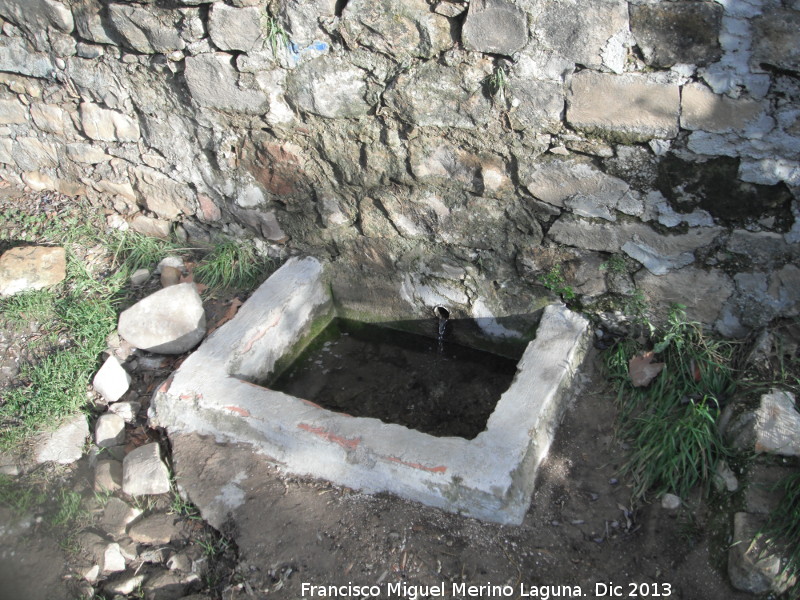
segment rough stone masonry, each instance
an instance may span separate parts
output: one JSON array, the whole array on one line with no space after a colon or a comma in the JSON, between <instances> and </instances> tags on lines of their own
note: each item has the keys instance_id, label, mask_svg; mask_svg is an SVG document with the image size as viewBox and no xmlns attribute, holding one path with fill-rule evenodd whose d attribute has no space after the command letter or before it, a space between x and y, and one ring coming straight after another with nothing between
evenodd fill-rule
<instances>
[{"instance_id":1,"label":"rough stone masonry","mask_svg":"<svg viewBox=\"0 0 800 600\"><path fill-rule=\"evenodd\" d=\"M340 263L339 296L365 281L396 294L408 312L423 311L425 299L446 302L454 316L489 318L529 314L554 298L540 278L556 270L586 305L601 307L643 298L656 308L682 301L691 316L734 336L781 316L797 315L800 301L798 194L800 187L800 4L795 0L470 0L235 0L223 1L0 0L0 177L21 186L85 196L106 209L110 227L128 227L146 234L207 240L222 235L254 238L263 250L277 255L308 254Z\"/></svg>"}]
</instances>

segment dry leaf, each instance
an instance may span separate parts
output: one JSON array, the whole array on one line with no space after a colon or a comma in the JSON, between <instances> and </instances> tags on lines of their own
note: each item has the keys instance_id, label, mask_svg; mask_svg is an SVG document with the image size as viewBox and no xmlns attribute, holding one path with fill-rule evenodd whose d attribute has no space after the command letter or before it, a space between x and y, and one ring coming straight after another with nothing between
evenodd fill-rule
<instances>
[{"instance_id":1,"label":"dry leaf","mask_svg":"<svg viewBox=\"0 0 800 600\"><path fill-rule=\"evenodd\" d=\"M646 387L663 369L666 363L656 363L652 362L655 354L651 351L632 357L629 362L629 376L634 387Z\"/></svg>"},{"instance_id":2,"label":"dry leaf","mask_svg":"<svg viewBox=\"0 0 800 600\"><path fill-rule=\"evenodd\" d=\"M691 359L690 364L690 372L692 377L695 382L700 382L702 377L702 373L699 364L694 360L696 359Z\"/></svg>"},{"instance_id":3,"label":"dry leaf","mask_svg":"<svg viewBox=\"0 0 800 600\"><path fill-rule=\"evenodd\" d=\"M243 303L238 297L234 297L230 302L230 306L224 315L215 323L213 327L208 330L207 335L211 333L233 318Z\"/></svg>"}]
</instances>

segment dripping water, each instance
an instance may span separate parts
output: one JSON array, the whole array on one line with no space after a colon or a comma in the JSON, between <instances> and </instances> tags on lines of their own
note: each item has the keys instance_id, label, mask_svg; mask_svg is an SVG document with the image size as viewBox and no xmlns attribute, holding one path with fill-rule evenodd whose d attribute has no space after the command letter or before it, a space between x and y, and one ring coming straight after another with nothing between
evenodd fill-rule
<instances>
[{"instance_id":1,"label":"dripping water","mask_svg":"<svg viewBox=\"0 0 800 600\"><path fill-rule=\"evenodd\" d=\"M439 354L443 353L444 336L449 318L449 312L444 306L436 306L434 309L434 313L438 320L438 335L437 337Z\"/></svg>"}]
</instances>

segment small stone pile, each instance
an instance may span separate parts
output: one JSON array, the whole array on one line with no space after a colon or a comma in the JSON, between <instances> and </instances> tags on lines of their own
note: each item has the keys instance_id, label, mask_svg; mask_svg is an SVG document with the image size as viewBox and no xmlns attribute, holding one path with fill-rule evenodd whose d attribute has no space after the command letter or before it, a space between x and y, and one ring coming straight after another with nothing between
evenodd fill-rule
<instances>
[{"instance_id":1,"label":"small stone pile","mask_svg":"<svg viewBox=\"0 0 800 600\"><path fill-rule=\"evenodd\" d=\"M162 262L157 269L163 288L146 296L121 314L117 333L110 337L107 357L93 379L93 387L98 397L97 405L105 410L95 422L89 459L94 469L95 516L93 527L78 535L81 557L77 569L82 593L86 595L101 591L111 597L142 593L147 600L208 599L204 595L191 594L203 586L203 576L209 568L209 554L190 538L202 524L168 511L171 476L159 442L147 434L144 426L148 390L132 386L132 372L141 380L155 382L166 377L168 356L190 351L206 334L206 321L201 299L193 283L179 283L184 268L179 259L171 258ZM85 456L86 442L90 432L86 416L77 415L52 432L40 435L34 446L34 461L71 464ZM17 475L20 469L14 457L2 455L0 465L4 474ZM151 277L148 273L138 275L138 286L145 285Z\"/></svg>"},{"instance_id":2,"label":"small stone pile","mask_svg":"<svg viewBox=\"0 0 800 600\"><path fill-rule=\"evenodd\" d=\"M776 457L800 457L800 415L792 393L774 388L770 393L762 395L758 409L743 411L734 416L735 404L722 419L723 432L729 443L740 450L759 454L749 470L747 487L743 490L745 510L734 514L732 543L728 558L728 572L732 585L738 589L756 594L771 592L781 594L793 583L783 574L782 558L766 546L760 532L767 522L769 513L776 508L781 499L780 493L775 491L775 485L791 472L791 465L785 458L782 463L776 462Z\"/></svg>"}]
</instances>

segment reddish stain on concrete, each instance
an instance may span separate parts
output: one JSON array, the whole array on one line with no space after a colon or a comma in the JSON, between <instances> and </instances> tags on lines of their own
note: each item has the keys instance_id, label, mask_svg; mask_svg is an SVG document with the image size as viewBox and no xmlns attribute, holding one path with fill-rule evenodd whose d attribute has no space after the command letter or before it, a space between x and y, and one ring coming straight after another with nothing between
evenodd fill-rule
<instances>
[{"instance_id":1,"label":"reddish stain on concrete","mask_svg":"<svg viewBox=\"0 0 800 600\"><path fill-rule=\"evenodd\" d=\"M390 457L384 457L389 461L397 463L413 468L433 473L444 473L448 470L446 466L441 466L431 467L416 463L404 461L396 457L388 456Z\"/></svg>"},{"instance_id":2,"label":"reddish stain on concrete","mask_svg":"<svg viewBox=\"0 0 800 600\"><path fill-rule=\"evenodd\" d=\"M169 389L170 388L174 378L175 377L171 375L164 381L158 389L158 392L162 393L166 393Z\"/></svg>"},{"instance_id":3,"label":"reddish stain on concrete","mask_svg":"<svg viewBox=\"0 0 800 600\"><path fill-rule=\"evenodd\" d=\"M322 410L329 410L318 404L308 400L300 398L296 398L305 404ZM353 416L349 414L343 412L331 411L338 415L346 417L353 418Z\"/></svg>"},{"instance_id":4,"label":"reddish stain on concrete","mask_svg":"<svg viewBox=\"0 0 800 600\"><path fill-rule=\"evenodd\" d=\"M322 406L311 401L305 399L299 398L300 401L307 405L311 406L315 408L323 409L324 410Z\"/></svg>"},{"instance_id":5,"label":"reddish stain on concrete","mask_svg":"<svg viewBox=\"0 0 800 600\"><path fill-rule=\"evenodd\" d=\"M264 389L268 390L271 389L265 386L261 385L248 381L241 380L241 383L260 389Z\"/></svg>"},{"instance_id":6,"label":"reddish stain on concrete","mask_svg":"<svg viewBox=\"0 0 800 600\"><path fill-rule=\"evenodd\" d=\"M360 438L350 439L334 434L325 430L324 428L312 426L304 423L298 424L298 428L318 436L326 440L337 444L348 450L355 450L362 440Z\"/></svg>"},{"instance_id":7,"label":"reddish stain on concrete","mask_svg":"<svg viewBox=\"0 0 800 600\"><path fill-rule=\"evenodd\" d=\"M268 325L263 329L257 332L251 339L246 342L243 352L246 353L250 351L255 343L260 339L265 336L268 331L272 328L276 326L280 321L280 315L277 315L273 322Z\"/></svg>"},{"instance_id":8,"label":"reddish stain on concrete","mask_svg":"<svg viewBox=\"0 0 800 600\"><path fill-rule=\"evenodd\" d=\"M237 414L238 414L243 417L250 417L251 413L247 410L240 407L234 406L225 406L224 408Z\"/></svg>"}]
</instances>

